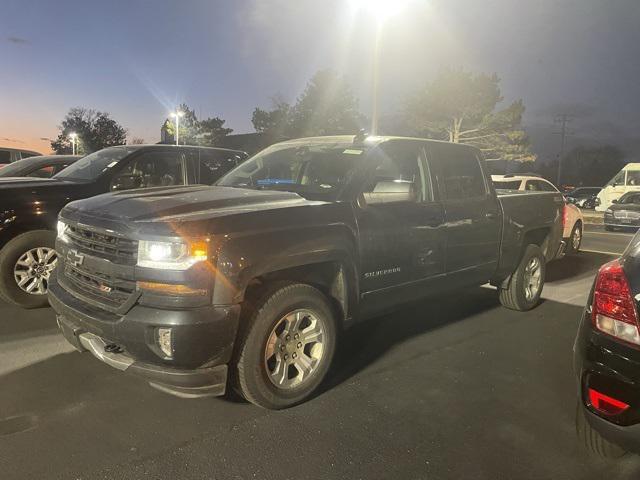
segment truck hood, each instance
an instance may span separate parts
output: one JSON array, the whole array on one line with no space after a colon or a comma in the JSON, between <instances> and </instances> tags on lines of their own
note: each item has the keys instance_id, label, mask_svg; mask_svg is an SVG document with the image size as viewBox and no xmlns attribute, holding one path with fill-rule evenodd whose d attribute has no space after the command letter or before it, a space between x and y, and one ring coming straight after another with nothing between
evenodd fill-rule
<instances>
[{"instance_id":1,"label":"truck hood","mask_svg":"<svg viewBox=\"0 0 640 480\"><path fill-rule=\"evenodd\" d=\"M66 211L74 211L84 217L105 217L127 222L176 222L196 220L203 218L211 218L270 209L321 203L307 200L295 193L278 191L264 191L227 187L197 185L193 186L162 187L124 192L105 194L71 203L62 212L63 217Z\"/></svg>"}]
</instances>

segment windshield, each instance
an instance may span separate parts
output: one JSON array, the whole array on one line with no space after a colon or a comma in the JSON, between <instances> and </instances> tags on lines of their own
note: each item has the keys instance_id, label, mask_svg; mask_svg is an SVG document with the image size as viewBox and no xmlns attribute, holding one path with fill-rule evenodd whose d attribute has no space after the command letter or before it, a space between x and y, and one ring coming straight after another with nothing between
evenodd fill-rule
<instances>
[{"instance_id":1,"label":"windshield","mask_svg":"<svg viewBox=\"0 0 640 480\"><path fill-rule=\"evenodd\" d=\"M284 190L298 193L306 198L328 199L334 198L352 175L358 163L365 153L364 148L347 145L300 145L282 144L271 147L248 160L220 179L217 185L224 186L270 190Z\"/></svg>"},{"instance_id":2,"label":"windshield","mask_svg":"<svg viewBox=\"0 0 640 480\"><path fill-rule=\"evenodd\" d=\"M498 189L517 190L520 188L521 183L520 179L515 181L495 181L493 182L494 186L494 188Z\"/></svg>"},{"instance_id":3,"label":"windshield","mask_svg":"<svg viewBox=\"0 0 640 480\"><path fill-rule=\"evenodd\" d=\"M640 205L640 194L636 193L628 193L624 195L619 199L618 204L631 204Z\"/></svg>"},{"instance_id":4,"label":"windshield","mask_svg":"<svg viewBox=\"0 0 640 480\"><path fill-rule=\"evenodd\" d=\"M20 160L16 162L10 164L4 167L0 171L0 176L5 177L9 177L18 175L22 174L24 170L31 166L40 161L37 157L32 159L28 159Z\"/></svg>"},{"instance_id":5,"label":"windshield","mask_svg":"<svg viewBox=\"0 0 640 480\"><path fill-rule=\"evenodd\" d=\"M89 182L96 179L106 170L113 167L121 160L135 150L134 148L120 147L110 147L88 155L62 171L55 175L54 178L83 182Z\"/></svg>"}]
</instances>

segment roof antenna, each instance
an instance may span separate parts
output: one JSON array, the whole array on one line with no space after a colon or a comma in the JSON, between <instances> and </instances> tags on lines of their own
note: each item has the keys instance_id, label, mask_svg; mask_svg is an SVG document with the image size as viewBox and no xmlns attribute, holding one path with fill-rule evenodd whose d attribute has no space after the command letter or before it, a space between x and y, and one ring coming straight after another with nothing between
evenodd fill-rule
<instances>
[{"instance_id":1,"label":"roof antenna","mask_svg":"<svg viewBox=\"0 0 640 480\"><path fill-rule=\"evenodd\" d=\"M364 141L369 135L367 131L363 128L362 127L354 137L354 139L353 143L360 143Z\"/></svg>"}]
</instances>

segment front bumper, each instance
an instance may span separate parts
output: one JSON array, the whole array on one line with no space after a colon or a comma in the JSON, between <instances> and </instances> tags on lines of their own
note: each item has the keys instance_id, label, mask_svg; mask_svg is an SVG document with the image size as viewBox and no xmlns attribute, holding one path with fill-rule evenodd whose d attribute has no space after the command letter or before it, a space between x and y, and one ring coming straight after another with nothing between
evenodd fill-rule
<instances>
[{"instance_id":1,"label":"front bumper","mask_svg":"<svg viewBox=\"0 0 640 480\"><path fill-rule=\"evenodd\" d=\"M231 358L238 325L239 306L213 306L188 310L162 310L137 305L120 317L91 307L72 296L57 283L53 274L49 286L49 297L51 305L57 314L58 324L65 338L79 351L90 351L96 358L113 367L145 378L153 387L181 397L196 397L221 395L225 393L228 364ZM164 358L156 343L156 331L159 327L172 329L172 341L173 359Z\"/></svg>"},{"instance_id":2,"label":"front bumper","mask_svg":"<svg viewBox=\"0 0 640 480\"><path fill-rule=\"evenodd\" d=\"M617 218L612 215L605 212L603 222L604 220L604 225L612 227L626 228L635 227L640 227L640 218Z\"/></svg>"}]
</instances>

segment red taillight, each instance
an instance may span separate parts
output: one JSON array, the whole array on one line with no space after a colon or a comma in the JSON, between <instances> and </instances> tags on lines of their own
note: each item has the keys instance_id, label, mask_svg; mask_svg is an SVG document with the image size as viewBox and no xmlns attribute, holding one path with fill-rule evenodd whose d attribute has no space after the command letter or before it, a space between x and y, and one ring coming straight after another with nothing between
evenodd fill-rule
<instances>
[{"instance_id":1,"label":"red taillight","mask_svg":"<svg viewBox=\"0 0 640 480\"><path fill-rule=\"evenodd\" d=\"M621 401L604 394L589 387L588 392L590 405L596 410L606 415L616 415L620 414L629 408L629 405Z\"/></svg>"},{"instance_id":2,"label":"red taillight","mask_svg":"<svg viewBox=\"0 0 640 480\"><path fill-rule=\"evenodd\" d=\"M638 328L638 317L634 301L624 270L617 259L602 266L598 273L594 290L592 310L592 321L596 329L627 342L640 345L640 334Z\"/></svg>"}]
</instances>

